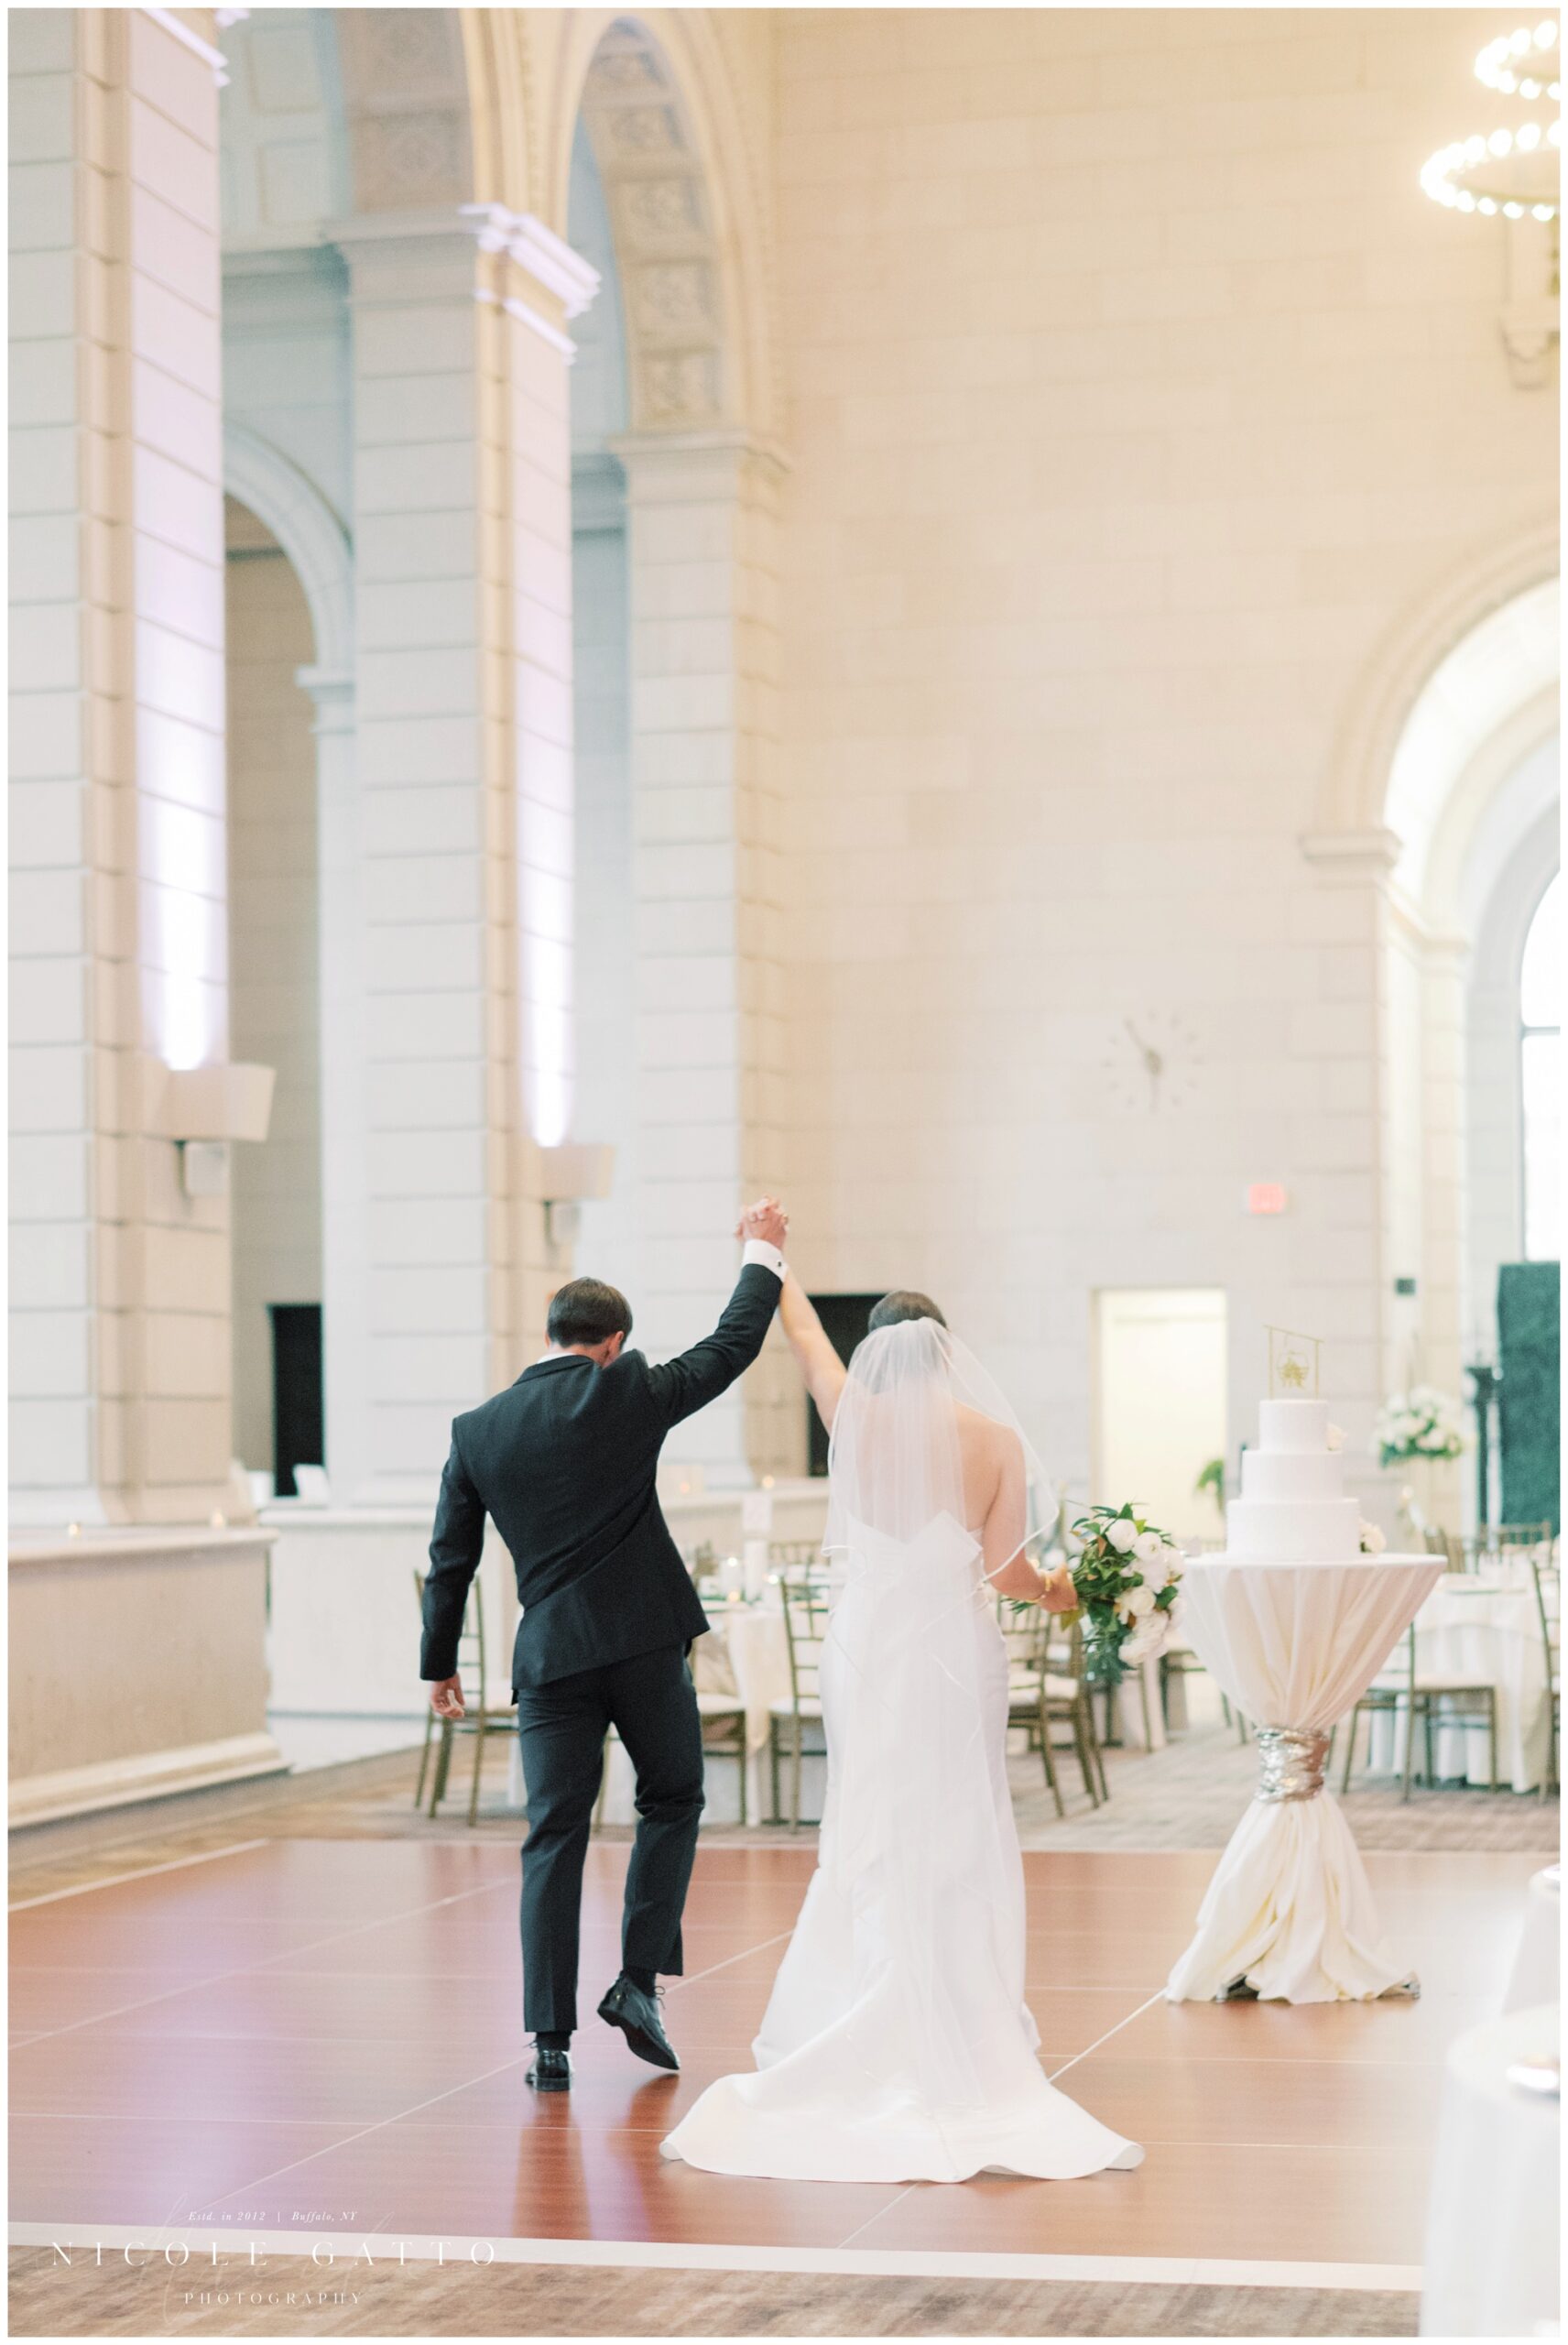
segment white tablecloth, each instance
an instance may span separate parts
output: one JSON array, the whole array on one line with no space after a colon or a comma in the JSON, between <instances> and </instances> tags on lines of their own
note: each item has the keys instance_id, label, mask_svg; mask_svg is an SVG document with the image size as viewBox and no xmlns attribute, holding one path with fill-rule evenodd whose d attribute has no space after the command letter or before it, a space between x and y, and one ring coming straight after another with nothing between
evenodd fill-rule
<instances>
[{"instance_id":1,"label":"white tablecloth","mask_svg":"<svg viewBox=\"0 0 1568 2345\"><path fill-rule=\"evenodd\" d=\"M1168 1740L1161 1700L1159 1660L1151 1658L1129 1672L1115 1690L1110 1707L1116 1738L1123 1746L1157 1751L1166 1748ZM1172 1685L1173 1723L1179 1727L1185 1723L1185 1696L1180 1678ZM1104 1726L1107 1707L1104 1691L1094 1690L1092 1700L1097 1729Z\"/></svg>"},{"instance_id":2,"label":"white tablecloth","mask_svg":"<svg viewBox=\"0 0 1568 2345\"><path fill-rule=\"evenodd\" d=\"M1255 1798L1222 1858L1201 1907L1195 1938L1172 1970L1165 1991L1170 2000L1214 2000L1243 1979L1259 1996L1301 2002L1370 1999L1406 1980L1409 1969L1383 1942L1370 1887L1348 1827L1332 1794L1320 1788L1313 1796ZM1444 1567L1440 1558L1384 1556L1338 1565L1242 1564L1208 1556L1190 1560L1182 1583L1183 1632L1225 1695L1259 1729L1277 1728L1326 1736L1368 1685Z\"/></svg>"},{"instance_id":3,"label":"white tablecloth","mask_svg":"<svg viewBox=\"0 0 1568 2345\"><path fill-rule=\"evenodd\" d=\"M1553 1865L1536 1873L1530 1880L1522 1932L1503 2007L1505 2013L1557 2001L1560 1994L1560 1942L1561 1865Z\"/></svg>"},{"instance_id":4,"label":"white tablecloth","mask_svg":"<svg viewBox=\"0 0 1568 2345\"><path fill-rule=\"evenodd\" d=\"M1534 1590L1529 1582L1509 1587L1475 1576L1445 1576L1421 1608L1416 1622L1417 1674L1440 1676L1466 1685L1491 1685L1497 1691L1497 1783L1520 1794L1536 1790L1542 1780L1548 1756L1549 1716L1545 1652ZM1483 1722L1468 1726L1434 1726L1434 1764L1439 1779L1485 1785L1490 1782L1486 1729ZM1373 1718L1367 1763L1372 1772L1392 1773L1403 1771L1406 1716L1403 1711ZM1417 1763L1424 1766L1424 1742L1418 1738ZM1397 1655L1388 1674L1391 1680L1403 1655Z\"/></svg>"},{"instance_id":5,"label":"white tablecloth","mask_svg":"<svg viewBox=\"0 0 1568 2345\"><path fill-rule=\"evenodd\" d=\"M1558 2207L1561 2100L1531 2094L1508 2082L1506 2071L1516 2062L1558 2059L1560 2036L1558 2008L1551 2005L1515 2012L1465 2034L1448 2054L1428 2214L1421 2333L1429 2336L1530 2339L1558 2318Z\"/></svg>"},{"instance_id":6,"label":"white tablecloth","mask_svg":"<svg viewBox=\"0 0 1568 2345\"><path fill-rule=\"evenodd\" d=\"M696 1642L692 1653L693 1674L699 1693L734 1695L746 1713L748 1821L755 1824L768 1816L771 1802L768 1745L771 1704L790 1698L788 1643L781 1608L776 1596L771 1602L752 1604L709 1601L710 1633ZM618 1742L612 1742L604 1821L623 1825L636 1822L634 1777L629 1759ZM722 1816L735 1813L724 1794L724 1780L734 1772L734 1759L721 1754L715 1757L709 1800L723 1801Z\"/></svg>"}]
</instances>

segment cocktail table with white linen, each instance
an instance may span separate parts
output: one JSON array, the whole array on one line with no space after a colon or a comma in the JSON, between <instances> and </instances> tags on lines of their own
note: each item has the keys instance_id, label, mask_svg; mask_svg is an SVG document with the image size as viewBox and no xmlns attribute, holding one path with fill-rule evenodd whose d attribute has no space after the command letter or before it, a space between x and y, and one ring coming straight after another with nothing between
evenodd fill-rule
<instances>
[{"instance_id":1,"label":"cocktail table with white linen","mask_svg":"<svg viewBox=\"0 0 1568 2345\"><path fill-rule=\"evenodd\" d=\"M1260 1767L1259 1789L1223 1856L1200 1910L1196 1937L1171 1971L1165 1992L1170 2000L1212 2000L1245 1983L1258 1996L1301 2002L1370 1999L1407 1981L1409 1969L1383 1942L1370 1886L1345 1816L1323 1780L1332 1730L1367 1689L1444 1566L1439 1558L1385 1555L1334 1564L1246 1563L1219 1556L1192 1559L1183 1580L1182 1629L1228 1700L1255 1724Z\"/></svg>"},{"instance_id":2,"label":"cocktail table with white linen","mask_svg":"<svg viewBox=\"0 0 1568 2345\"><path fill-rule=\"evenodd\" d=\"M1421 2331L1426 2337L1524 2339L1559 2334L1560 2028L1558 2007L1553 2003L1515 2012L1461 2034L1448 2050L1429 2203Z\"/></svg>"},{"instance_id":3,"label":"cocktail table with white linen","mask_svg":"<svg viewBox=\"0 0 1568 2345\"><path fill-rule=\"evenodd\" d=\"M747 1814L754 1823L768 1818L772 1802L767 1758L772 1705L790 1698L789 1651L782 1609L775 1591L768 1600L709 1601L710 1633L697 1641L691 1658L699 1693L733 1694L746 1716ZM618 1740L611 1740L608 1761L609 1779L604 1798L603 1821L613 1826L636 1823L635 1782L630 1761ZM721 1800L728 1796L722 1779L716 1785Z\"/></svg>"},{"instance_id":4,"label":"cocktail table with white linen","mask_svg":"<svg viewBox=\"0 0 1568 2345\"><path fill-rule=\"evenodd\" d=\"M1498 1782L1521 1794L1538 1789L1548 1764L1550 1707L1546 1659L1535 1593L1527 1577L1507 1585L1495 1576L1445 1575L1421 1607L1415 1622L1417 1676L1457 1685L1491 1686L1496 1706ZM1439 1705L1434 1721L1434 1772L1439 1780L1490 1784L1490 1756L1485 1727L1448 1721ZM1373 1714L1367 1762L1373 1774L1401 1772L1409 1714L1403 1707ZM1400 1664L1396 1657L1387 1681L1398 1683Z\"/></svg>"}]
</instances>

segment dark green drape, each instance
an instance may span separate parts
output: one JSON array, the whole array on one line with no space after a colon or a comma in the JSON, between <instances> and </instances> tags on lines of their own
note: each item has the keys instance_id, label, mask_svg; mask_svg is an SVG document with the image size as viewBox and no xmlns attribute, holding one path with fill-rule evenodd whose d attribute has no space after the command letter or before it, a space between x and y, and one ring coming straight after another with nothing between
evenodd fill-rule
<instances>
[{"instance_id":1,"label":"dark green drape","mask_svg":"<svg viewBox=\"0 0 1568 2345\"><path fill-rule=\"evenodd\" d=\"M1508 1524L1551 1521L1554 1533L1560 1526L1560 1266L1555 1261L1503 1265L1498 1273L1497 1311L1501 1382L1499 1386L1502 1518Z\"/></svg>"}]
</instances>

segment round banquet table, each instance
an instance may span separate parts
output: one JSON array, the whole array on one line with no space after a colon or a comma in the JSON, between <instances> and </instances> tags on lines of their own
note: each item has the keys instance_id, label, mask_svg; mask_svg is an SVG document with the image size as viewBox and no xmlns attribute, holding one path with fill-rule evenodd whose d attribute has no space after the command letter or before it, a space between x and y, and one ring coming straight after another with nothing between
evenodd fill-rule
<instances>
[{"instance_id":1,"label":"round banquet table","mask_svg":"<svg viewBox=\"0 0 1568 2345\"><path fill-rule=\"evenodd\" d=\"M1529 1886L1525 1919L1503 2007L1504 2013L1556 2001L1560 1992L1560 1939L1561 1864L1554 1864L1532 1875Z\"/></svg>"},{"instance_id":2,"label":"round banquet table","mask_svg":"<svg viewBox=\"0 0 1568 2345\"><path fill-rule=\"evenodd\" d=\"M1200 1909L1195 1936L1169 1976L1168 2000L1216 2000L1245 1987L1262 1998L1304 2002L1369 1999L1411 1982L1409 1969L1383 1942L1370 1885L1345 1817L1323 1781L1330 1736L1373 1679L1445 1567L1441 1557L1387 1555L1330 1565L1241 1562L1216 1555L1190 1559L1182 1581L1181 1630L1224 1694L1254 1724L1260 1770L1258 1791L1223 1855Z\"/></svg>"},{"instance_id":3,"label":"round banquet table","mask_svg":"<svg viewBox=\"0 0 1568 2345\"><path fill-rule=\"evenodd\" d=\"M1554 2004L1519 2011L1465 2033L1448 2053L1429 2202L1421 2329L1424 2336L1525 2339L1557 2333L1560 2098L1526 2089L1508 2074L1518 2064L1554 2066L1560 2057L1558 2009Z\"/></svg>"},{"instance_id":4,"label":"round banquet table","mask_svg":"<svg viewBox=\"0 0 1568 2345\"><path fill-rule=\"evenodd\" d=\"M692 1672L698 1693L733 1696L746 1714L747 1816L754 1825L768 1818L772 1800L767 1751L772 1704L791 1699L788 1642L781 1605L775 1591L770 1599L752 1603L708 1598L709 1633L696 1641L691 1655ZM628 1757L618 1740L612 1740L603 1820L615 1824L636 1823L634 1775ZM734 1772L734 1759L719 1754L714 1779L722 1797L725 1779Z\"/></svg>"},{"instance_id":5,"label":"round banquet table","mask_svg":"<svg viewBox=\"0 0 1568 2345\"><path fill-rule=\"evenodd\" d=\"M1493 1686L1497 1707L1498 1782L1521 1794L1538 1789L1547 1766L1550 1707L1545 1651L1534 1590L1528 1579L1511 1584L1472 1575L1446 1575L1421 1607L1415 1622L1417 1674L1459 1684ZM1490 1785L1488 1743L1485 1726L1444 1724L1440 1709L1434 1731L1434 1765L1438 1779ZM1408 1718L1403 1709L1372 1717L1367 1764L1371 1772L1396 1773L1403 1769ZM1389 1674L1397 1674L1401 1656L1395 1656Z\"/></svg>"}]
</instances>

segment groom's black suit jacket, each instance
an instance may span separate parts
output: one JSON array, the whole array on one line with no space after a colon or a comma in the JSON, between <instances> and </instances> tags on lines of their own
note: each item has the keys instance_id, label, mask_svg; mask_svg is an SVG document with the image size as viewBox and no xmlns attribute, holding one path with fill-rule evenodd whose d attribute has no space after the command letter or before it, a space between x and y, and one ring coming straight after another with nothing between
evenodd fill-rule
<instances>
[{"instance_id":1,"label":"groom's black suit jacket","mask_svg":"<svg viewBox=\"0 0 1568 2345\"><path fill-rule=\"evenodd\" d=\"M433 1530L424 1605L421 1678L433 1681L454 1674L465 1598L481 1557L485 1514L491 1516L514 1561L522 1615L513 1652L513 1692L692 1640L709 1625L657 1500L656 1472L660 1445L670 1428L723 1393L758 1356L779 1299L781 1282L769 1268L747 1264L714 1331L689 1351L658 1367L631 1350L603 1369L582 1354L553 1355L533 1365L506 1391L455 1420Z\"/></svg>"}]
</instances>

